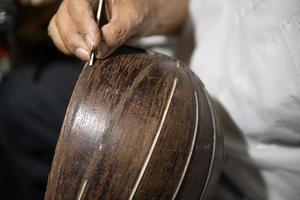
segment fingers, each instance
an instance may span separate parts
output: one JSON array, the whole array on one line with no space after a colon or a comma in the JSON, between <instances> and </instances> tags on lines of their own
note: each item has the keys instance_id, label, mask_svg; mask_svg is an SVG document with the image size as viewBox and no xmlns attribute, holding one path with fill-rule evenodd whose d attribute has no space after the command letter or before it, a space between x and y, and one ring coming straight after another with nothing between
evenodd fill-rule
<instances>
[{"instance_id":1,"label":"fingers","mask_svg":"<svg viewBox=\"0 0 300 200\"><path fill-rule=\"evenodd\" d=\"M52 39L54 43L63 53L76 55L78 57L83 60L89 60L90 55L89 54L89 49L85 42L80 35L80 34L77 33L76 28L68 16L64 13L60 12L52 18L48 28L49 35ZM66 19L62 22L61 18L62 18Z\"/></svg>"},{"instance_id":2,"label":"fingers","mask_svg":"<svg viewBox=\"0 0 300 200\"><path fill-rule=\"evenodd\" d=\"M96 22L95 21L92 16L93 16L91 9L86 0L67 0L63 1L57 12L53 17L48 27L48 32L54 43L63 53L67 54L71 54L75 55L81 59L86 61L89 60L90 56L92 50L96 49L97 45L99 45L100 37L100 32ZM68 8L68 7L72 8L72 13Z\"/></svg>"},{"instance_id":3,"label":"fingers","mask_svg":"<svg viewBox=\"0 0 300 200\"><path fill-rule=\"evenodd\" d=\"M61 38L55 22L56 18L56 16L55 14L52 18L48 27L48 34L52 39L55 45L59 50L68 55L72 53L65 47L65 46Z\"/></svg>"},{"instance_id":4,"label":"fingers","mask_svg":"<svg viewBox=\"0 0 300 200\"><path fill-rule=\"evenodd\" d=\"M109 10L107 12L111 18L109 22L101 28L101 37L100 34L100 30L94 18L91 1L95 7L97 0L64 0L61 5L56 14L51 21L49 27L49 34L58 48L63 52L67 54L72 54L84 60L88 60L92 51L98 48L97 58L105 58L117 48L133 37L137 37L142 36L142 32L145 31L146 18L149 18L149 9L144 8L148 6L142 1L127 0L129 1L113 0L107 0L106 6ZM100 37L103 40L100 42Z\"/></svg>"},{"instance_id":5,"label":"fingers","mask_svg":"<svg viewBox=\"0 0 300 200\"><path fill-rule=\"evenodd\" d=\"M65 46L71 53L84 60L89 60L89 56L90 52L92 49L85 41L82 34L81 33L80 29L74 22L67 11L67 10L66 6L61 6L58 11L56 17L55 23L58 28L58 31L62 40L63 41Z\"/></svg>"},{"instance_id":6,"label":"fingers","mask_svg":"<svg viewBox=\"0 0 300 200\"><path fill-rule=\"evenodd\" d=\"M102 32L102 37L103 43L101 40L99 47L98 46L97 58L101 58L101 59L106 57L123 44L134 36L137 32L137 28L139 24L136 19L137 16L131 17L127 15L125 16L121 14L117 16L113 16L113 17L109 23L103 26L101 30Z\"/></svg>"},{"instance_id":7,"label":"fingers","mask_svg":"<svg viewBox=\"0 0 300 200\"><path fill-rule=\"evenodd\" d=\"M97 57L100 58L104 58L106 57L112 52L124 43L127 38L127 34L128 30L126 26L121 23L123 22L116 20L111 20L107 25L103 26L102 30L102 34L103 40L100 44L98 48L98 52Z\"/></svg>"},{"instance_id":8,"label":"fingers","mask_svg":"<svg viewBox=\"0 0 300 200\"><path fill-rule=\"evenodd\" d=\"M66 5L68 14L69 13L72 20L76 25L80 33L84 38L85 41L90 49L93 50L99 45L100 41L100 33L98 24L96 22L90 2L86 0L69 0L67 4Z\"/></svg>"},{"instance_id":9,"label":"fingers","mask_svg":"<svg viewBox=\"0 0 300 200\"><path fill-rule=\"evenodd\" d=\"M73 54L77 56L79 58L83 60L89 60L90 56L88 51L86 50L87 46L86 45L79 35L75 35L75 33L73 37L74 39L72 40L77 40L78 44L78 47L73 47L73 50L68 49L65 45L61 36L57 28L55 21L56 16L54 16L51 21L48 29L48 33L49 35L52 39L55 45L59 50L68 55L72 55Z\"/></svg>"}]
</instances>

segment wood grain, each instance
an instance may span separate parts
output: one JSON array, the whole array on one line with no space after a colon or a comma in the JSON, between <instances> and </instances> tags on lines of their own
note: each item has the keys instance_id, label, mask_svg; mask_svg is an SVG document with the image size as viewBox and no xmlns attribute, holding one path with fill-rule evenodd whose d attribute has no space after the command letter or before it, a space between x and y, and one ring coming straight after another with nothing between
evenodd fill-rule
<instances>
[{"instance_id":1,"label":"wood grain","mask_svg":"<svg viewBox=\"0 0 300 200\"><path fill-rule=\"evenodd\" d=\"M45 200L99 199L103 200L160 199L206 199L209 192L214 186L221 170L223 143L221 125L214 107L201 82L193 73L178 60L159 54L129 47L122 47L107 59L98 61L92 66L85 66L80 76L72 95L58 142L45 196Z\"/></svg>"}]
</instances>

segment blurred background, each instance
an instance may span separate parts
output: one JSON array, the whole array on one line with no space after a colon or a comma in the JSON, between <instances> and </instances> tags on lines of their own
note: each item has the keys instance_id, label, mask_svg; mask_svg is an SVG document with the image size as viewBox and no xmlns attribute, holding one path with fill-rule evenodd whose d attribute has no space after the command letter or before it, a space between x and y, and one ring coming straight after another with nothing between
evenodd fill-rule
<instances>
[{"instance_id":1,"label":"blurred background","mask_svg":"<svg viewBox=\"0 0 300 200\"><path fill-rule=\"evenodd\" d=\"M65 111L75 83L80 72L82 64L79 60L65 56L56 49L50 40L47 34L47 27L51 17L57 9L61 0L1 0L0 3L0 155L1 159L0 172L0 199L3 200L28 200L43 199L48 175L56 143L64 116Z\"/></svg>"}]
</instances>

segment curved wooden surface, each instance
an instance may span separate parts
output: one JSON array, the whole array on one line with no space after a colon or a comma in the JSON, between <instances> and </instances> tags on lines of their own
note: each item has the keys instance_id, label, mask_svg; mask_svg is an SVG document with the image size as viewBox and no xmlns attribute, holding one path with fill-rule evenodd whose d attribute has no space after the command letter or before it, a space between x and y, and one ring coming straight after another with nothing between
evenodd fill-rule
<instances>
[{"instance_id":1,"label":"curved wooden surface","mask_svg":"<svg viewBox=\"0 0 300 200\"><path fill-rule=\"evenodd\" d=\"M206 199L214 185L221 169L223 150L223 141L220 123L209 97L199 79L186 67L179 61L160 54L146 52L142 50L129 47L122 47L118 51L108 58L97 62L92 66L85 66L75 87L66 115L57 146L49 180L45 200L81 200L85 199L118 200L177 199Z\"/></svg>"}]
</instances>

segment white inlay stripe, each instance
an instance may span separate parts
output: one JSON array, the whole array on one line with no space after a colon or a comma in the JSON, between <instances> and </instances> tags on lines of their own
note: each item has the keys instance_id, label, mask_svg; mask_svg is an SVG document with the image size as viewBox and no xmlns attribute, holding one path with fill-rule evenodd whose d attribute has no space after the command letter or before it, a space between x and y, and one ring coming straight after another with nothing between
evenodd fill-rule
<instances>
[{"instance_id":1,"label":"white inlay stripe","mask_svg":"<svg viewBox=\"0 0 300 200\"><path fill-rule=\"evenodd\" d=\"M85 180L82 185L78 196L77 200L81 200L82 197L86 187L88 181L86 180Z\"/></svg>"},{"instance_id":2,"label":"white inlay stripe","mask_svg":"<svg viewBox=\"0 0 300 200\"><path fill-rule=\"evenodd\" d=\"M135 194L143 176L148 165L151 157L153 153L154 149L156 145L162 129L167 115L168 111L170 107L171 102L173 98L174 94L177 84L178 79L176 78L173 83L173 85L167 101L167 104L162 117L159 127L152 144L149 151L142 168L136 181L132 191L130 195L129 200L132 200Z\"/></svg>"},{"instance_id":3,"label":"white inlay stripe","mask_svg":"<svg viewBox=\"0 0 300 200\"><path fill-rule=\"evenodd\" d=\"M210 168L208 174L206 181L205 186L203 190L202 194L200 198L200 200L202 200L204 194L206 189L211 175L212 169L214 162L215 153L216 147L216 128L215 119L216 121L213 108L211 102L207 93L206 90L204 92L210 108L211 114L212 112L213 128L213 150L212 155Z\"/></svg>"},{"instance_id":4,"label":"white inlay stripe","mask_svg":"<svg viewBox=\"0 0 300 200\"><path fill-rule=\"evenodd\" d=\"M194 148L197 134L198 129L199 111L198 103L198 99L196 91L195 91L194 95L195 95L196 108L195 123L194 131L193 136L191 147L189 151L189 154L182 174L178 185L172 199L173 200L175 199L181 186L190 162L191 157L193 153Z\"/></svg>"},{"instance_id":5,"label":"white inlay stripe","mask_svg":"<svg viewBox=\"0 0 300 200\"><path fill-rule=\"evenodd\" d=\"M98 26L99 24L102 10L103 0L99 0L97 13L96 18ZM90 66L92 66L94 61L95 54L96 53L92 52L89 63ZM92 44L92 45L94 49L94 44Z\"/></svg>"}]
</instances>

